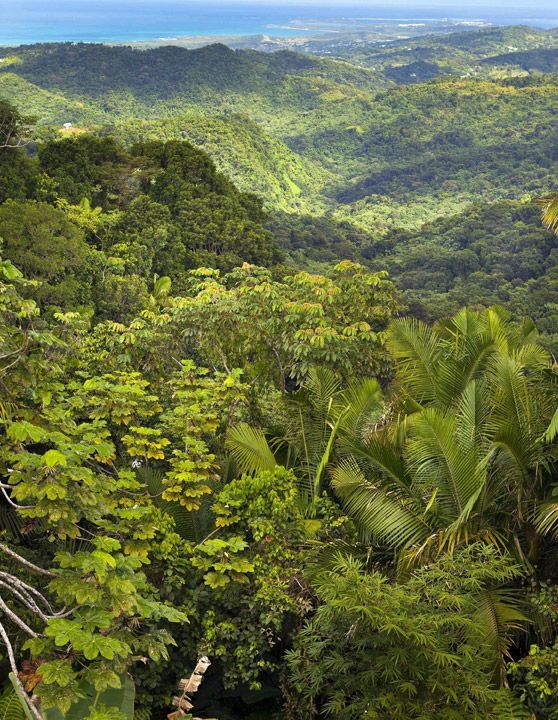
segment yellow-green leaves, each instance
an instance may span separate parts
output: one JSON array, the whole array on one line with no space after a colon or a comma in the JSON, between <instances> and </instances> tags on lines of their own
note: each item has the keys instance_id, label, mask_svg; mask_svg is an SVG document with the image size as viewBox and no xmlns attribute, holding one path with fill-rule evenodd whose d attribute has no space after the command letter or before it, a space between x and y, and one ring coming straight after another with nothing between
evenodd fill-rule
<instances>
[{"instance_id":1,"label":"yellow-green leaves","mask_svg":"<svg viewBox=\"0 0 558 720\"><path fill-rule=\"evenodd\" d=\"M247 573L254 572L254 565L248 560L240 555L246 548L248 544L240 537L234 536L225 540L217 538L209 539L198 545L192 558L192 565L205 571L204 578L205 583L213 589L222 588L226 586L231 582L248 583Z\"/></svg>"},{"instance_id":2,"label":"yellow-green leaves","mask_svg":"<svg viewBox=\"0 0 558 720\"><path fill-rule=\"evenodd\" d=\"M126 447L129 455L136 458L161 460L165 458L164 448L170 445L170 440L162 436L162 431L155 428L140 427L132 426L126 435L122 438L122 442Z\"/></svg>"},{"instance_id":3,"label":"yellow-green leaves","mask_svg":"<svg viewBox=\"0 0 558 720\"><path fill-rule=\"evenodd\" d=\"M67 459L65 455L59 451L54 449L48 451L43 455L42 459L42 463L48 468L53 468L58 465L63 466L67 466Z\"/></svg>"}]
</instances>

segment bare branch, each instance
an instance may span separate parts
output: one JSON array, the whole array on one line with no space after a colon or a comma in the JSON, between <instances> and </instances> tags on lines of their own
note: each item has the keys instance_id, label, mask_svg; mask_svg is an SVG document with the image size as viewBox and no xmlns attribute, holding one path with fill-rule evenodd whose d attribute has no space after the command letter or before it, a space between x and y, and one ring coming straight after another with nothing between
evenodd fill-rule
<instances>
[{"instance_id":1,"label":"bare branch","mask_svg":"<svg viewBox=\"0 0 558 720\"><path fill-rule=\"evenodd\" d=\"M44 596L37 592L46 606L48 611L46 612L41 609L27 590L20 586L15 587L0 579L0 586L6 589L15 597L29 610L38 616L45 623L53 619L62 619L70 616L80 609L81 605L78 605L68 610L65 605L61 610L55 612Z\"/></svg>"},{"instance_id":2,"label":"bare branch","mask_svg":"<svg viewBox=\"0 0 558 720\"><path fill-rule=\"evenodd\" d=\"M19 591L26 595L31 594L35 596L40 601L43 603L49 612L54 613L49 601L38 589L24 582L15 576L0 570L0 578L10 583L19 589Z\"/></svg>"},{"instance_id":3,"label":"bare branch","mask_svg":"<svg viewBox=\"0 0 558 720\"><path fill-rule=\"evenodd\" d=\"M13 502L7 492L5 488L13 489L13 486L5 485L0 483L0 490L5 498L9 505L18 510L25 509L31 509L34 507L29 505L24 506Z\"/></svg>"},{"instance_id":4,"label":"bare branch","mask_svg":"<svg viewBox=\"0 0 558 720\"><path fill-rule=\"evenodd\" d=\"M42 714L29 697L19 677L13 649L10 640L4 627L0 622L0 636L6 648L9 662L14 678L20 692L22 698L24 698L28 706L31 713L36 720L45 720Z\"/></svg>"},{"instance_id":5,"label":"bare branch","mask_svg":"<svg viewBox=\"0 0 558 720\"><path fill-rule=\"evenodd\" d=\"M0 608L3 612L10 620L27 634L31 637L36 638L40 636L33 630L13 611L6 604L0 596Z\"/></svg>"},{"instance_id":6,"label":"bare branch","mask_svg":"<svg viewBox=\"0 0 558 720\"><path fill-rule=\"evenodd\" d=\"M50 571L40 567L32 563L21 556L4 544L0 543L0 551L6 554L14 559L21 564L27 567L37 573L45 575L49 577L57 577L56 573Z\"/></svg>"},{"instance_id":7,"label":"bare branch","mask_svg":"<svg viewBox=\"0 0 558 720\"><path fill-rule=\"evenodd\" d=\"M42 620L47 623L49 617L37 604L31 595L20 588L19 589L1 580L0 581L0 587L4 588L20 601L24 606L34 613Z\"/></svg>"}]
</instances>

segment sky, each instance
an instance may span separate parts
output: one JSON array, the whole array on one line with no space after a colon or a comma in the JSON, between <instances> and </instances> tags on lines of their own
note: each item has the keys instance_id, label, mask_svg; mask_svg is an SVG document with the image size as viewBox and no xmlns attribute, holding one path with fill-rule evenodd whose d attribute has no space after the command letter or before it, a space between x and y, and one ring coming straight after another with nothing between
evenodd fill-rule
<instances>
[{"instance_id":1,"label":"sky","mask_svg":"<svg viewBox=\"0 0 558 720\"><path fill-rule=\"evenodd\" d=\"M485 10L489 13L492 8L522 10L527 16L532 8L553 10L557 9L558 0L504 0L460 0L453 2L446 0L279 0L215 0L210 0L211 5L237 5L242 4L265 7L271 5L317 6L352 7L356 6L373 8L378 7L395 6L399 8L445 8L450 16L458 9L465 7L474 7ZM12 11L17 7L43 7L46 12L51 4L50 0L22 0L12 6ZM139 5L146 4L153 6L170 4L168 0L135 0L135 4ZM208 4L208 0L173 0L172 4L186 6L194 4ZM87 8L92 4L91 0L72 0L67 4L77 8ZM104 4L109 6L117 4L114 0L95 0L94 5Z\"/></svg>"}]
</instances>

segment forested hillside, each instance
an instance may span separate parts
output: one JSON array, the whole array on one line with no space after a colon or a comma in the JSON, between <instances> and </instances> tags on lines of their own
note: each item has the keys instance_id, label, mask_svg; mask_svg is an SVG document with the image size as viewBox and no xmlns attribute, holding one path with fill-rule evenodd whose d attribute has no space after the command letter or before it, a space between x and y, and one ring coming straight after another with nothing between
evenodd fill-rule
<instances>
[{"instance_id":1,"label":"forested hillside","mask_svg":"<svg viewBox=\"0 0 558 720\"><path fill-rule=\"evenodd\" d=\"M367 44L355 47L339 48L336 54L340 56L375 70L386 71L398 68L400 72L409 71L407 77L409 82L422 81L419 73L416 78L412 77L411 64L416 63L427 63L426 67L440 74L473 75L482 75L486 73L485 64L495 64L494 59L511 53L542 53L551 52L558 47L558 34L556 30L544 31L530 27L516 26L469 30L424 38L397 40L389 43Z\"/></svg>"},{"instance_id":2,"label":"forested hillside","mask_svg":"<svg viewBox=\"0 0 558 720\"><path fill-rule=\"evenodd\" d=\"M219 44L192 51L170 47L147 50L84 44L34 45L0 51L0 719L17 720L552 720L558 716L558 270L558 75L553 74L558 34L522 28L495 28L384 44L339 44L339 58L233 50Z\"/></svg>"},{"instance_id":3,"label":"forested hillside","mask_svg":"<svg viewBox=\"0 0 558 720\"><path fill-rule=\"evenodd\" d=\"M553 150L557 83L554 75L538 75L535 61L528 61L529 53L547 52L547 64L558 45L557 34L520 28L474 31L370 47L371 59L363 68L360 55L356 63L287 52L232 51L221 44L191 51L172 47L145 50L79 44L42 45L5 50L0 66L0 93L27 114L34 114L41 125L59 127L68 121L78 128L108 128L126 143L152 138L187 139L207 150L221 168L241 188L259 192L269 208L343 217L371 232L393 227L415 228L436 217L458 212L471 202L518 198L526 192L547 192L557 175ZM525 63L535 63L531 69L517 72L519 57L507 66L504 57L511 48L527 52ZM424 63L411 72L406 67L410 63Z\"/></svg>"}]
</instances>

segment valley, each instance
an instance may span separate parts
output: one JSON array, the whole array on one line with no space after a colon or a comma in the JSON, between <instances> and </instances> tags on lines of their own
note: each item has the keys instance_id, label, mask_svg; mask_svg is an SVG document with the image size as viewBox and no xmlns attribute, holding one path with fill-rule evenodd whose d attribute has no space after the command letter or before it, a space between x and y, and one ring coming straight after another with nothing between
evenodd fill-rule
<instances>
[{"instance_id":1,"label":"valley","mask_svg":"<svg viewBox=\"0 0 558 720\"><path fill-rule=\"evenodd\" d=\"M194 38L133 43L56 42L0 47L0 719L9 720L555 720L558 705L558 31L518 25L392 22L356 29L339 28L295 37L252 37L207 44ZM131 7L112 0L105 6L134 28L165 20L164 5ZM259 23L231 7L229 21ZM65 33L64 21L41 32Z\"/></svg>"},{"instance_id":2,"label":"valley","mask_svg":"<svg viewBox=\"0 0 558 720\"><path fill-rule=\"evenodd\" d=\"M325 47L305 47L319 54L301 54L286 50L266 53L216 44L192 50L174 47L139 50L128 47L76 44L35 45L1 51L0 94L36 120L36 138L59 137L63 123L72 123L71 132L90 131L113 134L127 145L151 139L187 140L207 152L216 164L240 189L259 194L278 233L285 238L297 224L319 227L283 247L294 263L319 268L321 247L328 246L327 257L351 256L376 266L387 263L397 279L399 266L396 257L422 228L451 217L453 225L466 227L472 211L487 217L504 202L517 202L519 208L555 189L558 166L556 145L558 94L558 33L523 27L485 28L385 42L362 42L348 49L340 39L331 58ZM546 282L544 266L525 277L510 278L528 298L533 294L524 283ZM423 312L431 318L434 304L423 298ZM404 294L414 304L418 294L405 287ZM536 308L536 317L547 317L550 308ZM476 288L473 299L482 302L483 292ZM511 225L496 230L515 233Z\"/></svg>"}]
</instances>

